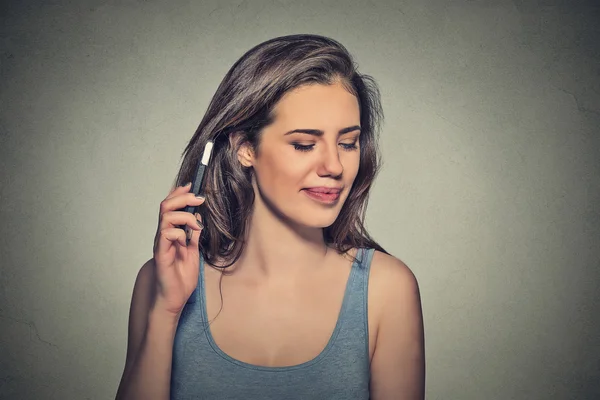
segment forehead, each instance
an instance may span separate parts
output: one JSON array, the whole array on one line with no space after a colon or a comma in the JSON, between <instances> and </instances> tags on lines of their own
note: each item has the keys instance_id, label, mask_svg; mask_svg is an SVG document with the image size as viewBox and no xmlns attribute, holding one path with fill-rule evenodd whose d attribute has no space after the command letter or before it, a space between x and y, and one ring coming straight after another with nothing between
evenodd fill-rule
<instances>
[{"instance_id":1,"label":"forehead","mask_svg":"<svg viewBox=\"0 0 600 400\"><path fill-rule=\"evenodd\" d=\"M320 84L306 85L296 88L286 93L274 107L275 123L286 123L294 124L301 123L306 124L311 122L320 123L329 122L333 124L343 124L354 123L358 124L359 120L359 107L357 98L343 87L341 83L337 83L330 85L324 85Z\"/></svg>"}]
</instances>

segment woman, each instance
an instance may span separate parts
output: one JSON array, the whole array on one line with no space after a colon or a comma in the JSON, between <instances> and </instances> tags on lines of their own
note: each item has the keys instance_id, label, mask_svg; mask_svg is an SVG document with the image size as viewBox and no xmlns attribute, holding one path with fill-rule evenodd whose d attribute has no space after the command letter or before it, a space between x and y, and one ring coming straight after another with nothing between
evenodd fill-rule
<instances>
[{"instance_id":1,"label":"woman","mask_svg":"<svg viewBox=\"0 0 600 400\"><path fill-rule=\"evenodd\" d=\"M377 86L370 77L358 73L348 51L335 40L315 35L293 35L272 39L249 50L232 67L217 90L198 129L186 149L175 187L161 203L153 257L138 272L131 303L127 357L117 399L423 399L425 377L423 328L418 285L408 266L382 249L367 233L363 224L368 193L378 169L376 137L382 115ZM191 181L198 160L208 140L215 141L211 160L207 169L206 198L196 198L185 183ZM200 206L196 215L181 211L187 205ZM183 224L193 230L187 247Z\"/></svg>"}]
</instances>

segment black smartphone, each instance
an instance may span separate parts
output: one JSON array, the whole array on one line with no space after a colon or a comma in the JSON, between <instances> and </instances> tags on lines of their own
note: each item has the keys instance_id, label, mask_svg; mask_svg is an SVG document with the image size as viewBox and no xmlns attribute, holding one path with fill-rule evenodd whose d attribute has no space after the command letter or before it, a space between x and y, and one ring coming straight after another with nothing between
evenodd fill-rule
<instances>
[{"instance_id":1,"label":"black smartphone","mask_svg":"<svg viewBox=\"0 0 600 400\"><path fill-rule=\"evenodd\" d=\"M203 155L197 166L196 171L191 184L190 192L194 193L196 196L200 195L205 196L204 190L205 176L205 169L208 165L211 155L214 143L213 141L208 141L204 148ZM189 245L191 234L190 228L186 225L183 225L179 227L186 232L186 245ZM189 205L181 210L194 214L197 212L198 206L189 206Z\"/></svg>"}]
</instances>

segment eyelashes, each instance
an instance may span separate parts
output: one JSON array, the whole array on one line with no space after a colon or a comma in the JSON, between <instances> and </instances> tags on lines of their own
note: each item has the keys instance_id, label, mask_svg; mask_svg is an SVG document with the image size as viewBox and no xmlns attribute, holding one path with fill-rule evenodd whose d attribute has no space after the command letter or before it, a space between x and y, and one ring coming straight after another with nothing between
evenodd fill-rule
<instances>
[{"instance_id":1,"label":"eyelashes","mask_svg":"<svg viewBox=\"0 0 600 400\"><path fill-rule=\"evenodd\" d=\"M302 145L298 143L291 143L294 147L294 149L300 151L305 152L312 151L315 145L314 144L308 145ZM358 148L356 144L358 142L356 142L348 144L349 143L340 143L340 146L346 151L352 151L357 149Z\"/></svg>"}]
</instances>

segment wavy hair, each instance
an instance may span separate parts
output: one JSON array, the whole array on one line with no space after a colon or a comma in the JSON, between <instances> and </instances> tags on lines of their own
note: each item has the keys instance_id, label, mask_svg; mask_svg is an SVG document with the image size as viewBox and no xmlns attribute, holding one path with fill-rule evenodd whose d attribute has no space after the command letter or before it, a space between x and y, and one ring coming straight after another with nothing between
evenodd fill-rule
<instances>
[{"instance_id":1,"label":"wavy hair","mask_svg":"<svg viewBox=\"0 0 600 400\"><path fill-rule=\"evenodd\" d=\"M229 263L218 268L226 268L237 261L243 249L248 222L254 202L254 193L252 185L252 168L243 167L236 156L241 143L248 143L256 154L260 153L261 130L274 121L273 108L285 93L303 85L321 84L328 85L339 82L358 99L361 125L359 170L352 187L338 217L332 225L323 229L324 242L342 255L356 247L374 248L387 253L367 232L364 221L370 188L380 168L378 138L383 115L378 86L372 77L358 73L356 64L345 47L333 39L317 35L298 34L278 37L259 44L248 51L231 67L217 89L199 126L183 152L181 166L174 184L181 185L192 180L198 160L202 157L204 147L208 140L214 141L213 153L205 174L205 204L198 208L205 226L200 237L200 251L204 259L213 266L218 259Z\"/></svg>"}]
</instances>

